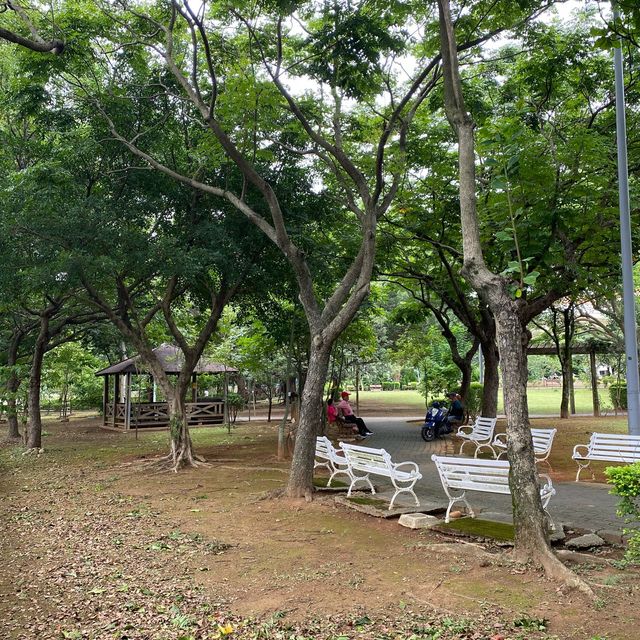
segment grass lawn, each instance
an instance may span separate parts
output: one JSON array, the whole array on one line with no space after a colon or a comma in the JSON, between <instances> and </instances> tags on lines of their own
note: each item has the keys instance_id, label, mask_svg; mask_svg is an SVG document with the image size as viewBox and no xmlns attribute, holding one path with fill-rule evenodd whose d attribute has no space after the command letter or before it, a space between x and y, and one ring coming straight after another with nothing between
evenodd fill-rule
<instances>
[{"instance_id":1,"label":"grass lawn","mask_svg":"<svg viewBox=\"0 0 640 640\"><path fill-rule=\"evenodd\" d=\"M363 391L359 393L360 405L360 412L365 415L374 413L374 406L380 411L395 411L404 410L408 414L414 414L419 415L425 412L425 401L418 391L385 391L377 392ZM561 397L561 388L549 388L529 387L528 392L529 412L533 415L540 415L559 416ZM576 409L577 414L592 414L592 402L591 389L575 389ZM600 389L601 411L612 413L612 408L607 391ZM499 395L499 413L504 412L502 394L500 390ZM355 392L350 399L355 406Z\"/></svg>"}]
</instances>

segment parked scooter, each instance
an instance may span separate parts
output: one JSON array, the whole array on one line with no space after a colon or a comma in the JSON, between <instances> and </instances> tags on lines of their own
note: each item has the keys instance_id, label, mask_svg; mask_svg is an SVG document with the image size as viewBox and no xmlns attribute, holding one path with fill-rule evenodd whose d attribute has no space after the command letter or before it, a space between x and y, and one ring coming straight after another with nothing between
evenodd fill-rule
<instances>
[{"instance_id":1,"label":"parked scooter","mask_svg":"<svg viewBox=\"0 0 640 640\"><path fill-rule=\"evenodd\" d=\"M448 414L448 410L441 402L434 401L429 408L426 414L424 423L421 430L421 437L427 442L433 441L436 438L451 433L453 430L451 424L447 421Z\"/></svg>"}]
</instances>

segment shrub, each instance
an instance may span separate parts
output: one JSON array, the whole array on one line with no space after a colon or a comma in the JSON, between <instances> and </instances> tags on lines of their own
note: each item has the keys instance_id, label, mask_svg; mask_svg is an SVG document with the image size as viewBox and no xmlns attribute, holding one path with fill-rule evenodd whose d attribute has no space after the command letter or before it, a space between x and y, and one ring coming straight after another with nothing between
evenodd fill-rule
<instances>
[{"instance_id":1,"label":"shrub","mask_svg":"<svg viewBox=\"0 0 640 640\"><path fill-rule=\"evenodd\" d=\"M470 417L474 418L479 415L481 410L484 390L483 384L476 382L471 382L468 394L466 401L466 409Z\"/></svg>"},{"instance_id":2,"label":"shrub","mask_svg":"<svg viewBox=\"0 0 640 640\"><path fill-rule=\"evenodd\" d=\"M412 381L407 383L406 388L409 390L417 390L418 383L416 382L418 381Z\"/></svg>"},{"instance_id":3,"label":"shrub","mask_svg":"<svg viewBox=\"0 0 640 640\"><path fill-rule=\"evenodd\" d=\"M233 392L228 391L227 396L227 405L229 414L229 418L234 424L236 421L238 412L244 409L245 405L244 398L240 394Z\"/></svg>"},{"instance_id":4,"label":"shrub","mask_svg":"<svg viewBox=\"0 0 640 640\"><path fill-rule=\"evenodd\" d=\"M384 391L388 391L395 390L400 388L400 386L399 382L389 381L383 381L382 383L382 387Z\"/></svg>"},{"instance_id":5,"label":"shrub","mask_svg":"<svg viewBox=\"0 0 640 640\"><path fill-rule=\"evenodd\" d=\"M626 381L620 381L622 382L610 384L609 389L610 398L614 408L618 410L627 410L627 388Z\"/></svg>"},{"instance_id":6,"label":"shrub","mask_svg":"<svg viewBox=\"0 0 640 640\"><path fill-rule=\"evenodd\" d=\"M613 485L612 494L620 496L617 512L620 517L624 518L625 522L634 526L624 529L625 535L629 536L627 548L625 555L625 561L631 564L640 564L640 507L640 461L633 464L620 467L608 467L605 472L609 483Z\"/></svg>"}]
</instances>

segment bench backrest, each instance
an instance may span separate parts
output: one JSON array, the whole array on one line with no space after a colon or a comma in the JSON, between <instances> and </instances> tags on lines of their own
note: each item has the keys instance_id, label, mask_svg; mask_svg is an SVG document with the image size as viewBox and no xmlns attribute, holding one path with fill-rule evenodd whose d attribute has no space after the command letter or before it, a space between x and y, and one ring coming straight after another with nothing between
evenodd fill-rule
<instances>
[{"instance_id":1,"label":"bench backrest","mask_svg":"<svg viewBox=\"0 0 640 640\"><path fill-rule=\"evenodd\" d=\"M316 441L316 456L326 459L333 459L336 457L337 453L335 448L329 439L325 436L317 436Z\"/></svg>"},{"instance_id":2,"label":"bench backrest","mask_svg":"<svg viewBox=\"0 0 640 640\"><path fill-rule=\"evenodd\" d=\"M509 484L509 462L502 460L490 460L470 458L451 457L432 455L432 459L435 463L443 483L452 488L459 489L479 490L489 492L506 494L510 493Z\"/></svg>"},{"instance_id":3,"label":"bench backrest","mask_svg":"<svg viewBox=\"0 0 640 640\"><path fill-rule=\"evenodd\" d=\"M618 460L621 462L634 462L640 460L640 436L621 434L592 433L588 448L589 448L589 455L603 455L609 460Z\"/></svg>"},{"instance_id":4,"label":"bench backrest","mask_svg":"<svg viewBox=\"0 0 640 640\"><path fill-rule=\"evenodd\" d=\"M535 454L539 454L546 453L551 448L557 429L542 429L532 428L531 432Z\"/></svg>"},{"instance_id":5,"label":"bench backrest","mask_svg":"<svg viewBox=\"0 0 640 640\"><path fill-rule=\"evenodd\" d=\"M493 438L493 434L497 420L497 418L477 417L475 422L473 425L471 434L474 439L483 440L489 440Z\"/></svg>"},{"instance_id":6,"label":"bench backrest","mask_svg":"<svg viewBox=\"0 0 640 640\"><path fill-rule=\"evenodd\" d=\"M340 442L340 446L350 466L355 469L368 472L381 472L386 475L393 470L393 466L390 456L386 450L382 449L377 449L349 444Z\"/></svg>"}]
</instances>

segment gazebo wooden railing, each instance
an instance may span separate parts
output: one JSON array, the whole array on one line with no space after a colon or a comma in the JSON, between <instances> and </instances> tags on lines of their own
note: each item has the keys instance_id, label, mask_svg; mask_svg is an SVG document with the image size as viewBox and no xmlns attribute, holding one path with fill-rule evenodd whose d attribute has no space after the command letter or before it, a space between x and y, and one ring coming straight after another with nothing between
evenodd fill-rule
<instances>
[{"instance_id":1,"label":"gazebo wooden railing","mask_svg":"<svg viewBox=\"0 0 640 640\"><path fill-rule=\"evenodd\" d=\"M115 403L115 417L114 413L114 404L110 403L106 408L104 425L119 429L152 428L158 428L167 427L169 423L168 404L165 402L131 403L128 424L126 418L126 403ZM220 424L224 421L224 403L220 398L211 400L186 403L187 418L189 426Z\"/></svg>"},{"instance_id":2,"label":"gazebo wooden railing","mask_svg":"<svg viewBox=\"0 0 640 640\"><path fill-rule=\"evenodd\" d=\"M157 401L155 381L138 356L134 356L97 372L96 375L104 377L103 411L103 427L121 430L159 428L169 427L169 403ZM201 358L192 374L191 401L186 403L187 418L189 426L222 424L225 417L225 406L223 398L198 396L198 377L203 374L211 374L224 376L224 389L228 388L227 374L238 373L238 370L223 364L212 362L205 358ZM162 363L165 371L168 375L179 375L184 358L178 347L164 344L154 349L154 353ZM136 394L132 392L132 379L133 377L146 379L146 393L139 393L135 402Z\"/></svg>"}]
</instances>

